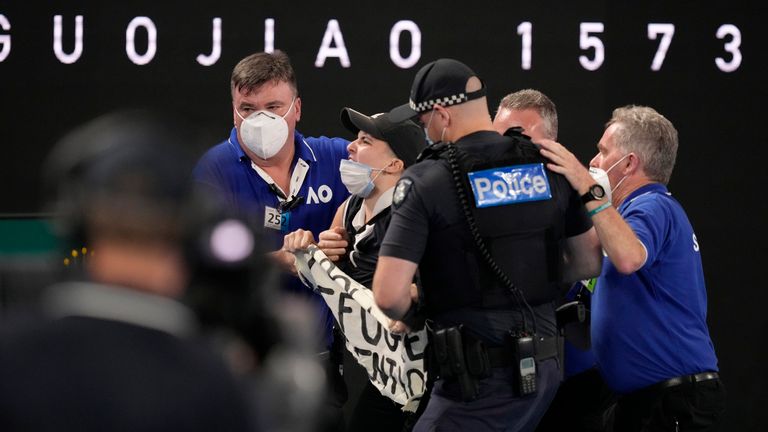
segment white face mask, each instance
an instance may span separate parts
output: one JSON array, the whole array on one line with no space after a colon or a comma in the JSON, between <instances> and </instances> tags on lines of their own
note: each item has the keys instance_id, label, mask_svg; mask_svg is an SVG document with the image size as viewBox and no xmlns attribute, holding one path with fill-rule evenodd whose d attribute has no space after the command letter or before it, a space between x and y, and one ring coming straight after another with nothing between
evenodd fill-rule
<instances>
[{"instance_id":1,"label":"white face mask","mask_svg":"<svg viewBox=\"0 0 768 432\"><path fill-rule=\"evenodd\" d=\"M612 198L612 193L623 183L626 178L626 175L618 182L616 186L612 188L608 176L608 172L609 172L629 155L629 153L620 159L605 171L600 168L594 167L589 167L589 172L595 181L603 187L606 193L606 197L607 201L611 202Z\"/></svg>"},{"instance_id":2,"label":"white face mask","mask_svg":"<svg viewBox=\"0 0 768 432\"><path fill-rule=\"evenodd\" d=\"M605 190L607 202L611 202L612 197L612 193L610 183L606 172L600 168L594 167L589 167L589 173L596 182Z\"/></svg>"},{"instance_id":3,"label":"white face mask","mask_svg":"<svg viewBox=\"0 0 768 432\"><path fill-rule=\"evenodd\" d=\"M432 145L436 143L429 137L429 135L428 130L434 117L435 111L433 107L433 109L430 118L424 128L424 134L426 138L427 145ZM447 126L442 129L440 138L438 142L443 142L445 132L447 128Z\"/></svg>"},{"instance_id":4,"label":"white face mask","mask_svg":"<svg viewBox=\"0 0 768 432\"><path fill-rule=\"evenodd\" d=\"M240 135L244 145L260 159L268 159L276 155L282 148L288 137L289 130L285 117L290 113L295 102L295 97L285 115L280 116L265 110L255 112L245 118L236 110L237 115L243 120L239 129Z\"/></svg>"},{"instance_id":5,"label":"white face mask","mask_svg":"<svg viewBox=\"0 0 768 432\"><path fill-rule=\"evenodd\" d=\"M424 129L424 134L426 138L427 145L433 145L434 143L429 136L428 130L435 113L434 107L428 121L426 125L423 129Z\"/></svg>"},{"instance_id":6,"label":"white face mask","mask_svg":"<svg viewBox=\"0 0 768 432\"><path fill-rule=\"evenodd\" d=\"M343 183L351 194L364 198L368 197L374 188L374 181L381 173L385 169L374 169L367 165L347 159L341 161L339 169L341 177ZM379 172L371 179L371 175L374 170Z\"/></svg>"}]
</instances>

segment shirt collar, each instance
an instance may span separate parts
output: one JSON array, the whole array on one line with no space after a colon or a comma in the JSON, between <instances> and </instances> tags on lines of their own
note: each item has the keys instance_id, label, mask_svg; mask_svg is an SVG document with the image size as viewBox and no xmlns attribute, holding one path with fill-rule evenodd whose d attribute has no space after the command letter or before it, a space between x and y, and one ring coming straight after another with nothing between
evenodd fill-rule
<instances>
[{"instance_id":1,"label":"shirt collar","mask_svg":"<svg viewBox=\"0 0 768 432\"><path fill-rule=\"evenodd\" d=\"M311 164L317 161L314 151L301 133L296 130L294 132L294 140L296 148L296 154L300 157L305 161Z\"/></svg>"},{"instance_id":2,"label":"shirt collar","mask_svg":"<svg viewBox=\"0 0 768 432\"><path fill-rule=\"evenodd\" d=\"M145 293L132 289L89 282L72 282L54 285L47 291L44 304L46 311L56 318L71 316L79 316L123 322L162 331L180 337L191 336L196 330L196 323L193 312L182 304L170 298Z\"/></svg>"},{"instance_id":3,"label":"shirt collar","mask_svg":"<svg viewBox=\"0 0 768 432\"><path fill-rule=\"evenodd\" d=\"M313 150L307 142L302 134L296 130L294 132L294 144L296 149L294 157L294 162L297 156L298 157L311 164L317 161ZM248 156L243 150L237 138L237 128L233 126L228 141L229 144L232 148L238 161L249 160Z\"/></svg>"},{"instance_id":4,"label":"shirt collar","mask_svg":"<svg viewBox=\"0 0 768 432\"><path fill-rule=\"evenodd\" d=\"M384 210L390 207L392 203L395 187L392 187L381 194L375 203L372 214L370 219L372 219ZM361 205L352 222L353 226L356 230L365 225L365 209L364 205Z\"/></svg>"},{"instance_id":5,"label":"shirt collar","mask_svg":"<svg viewBox=\"0 0 768 432\"><path fill-rule=\"evenodd\" d=\"M241 147L237 137L237 128L233 127L231 131L230 136L228 140L229 145L235 153L237 160L241 161L248 158L248 157Z\"/></svg>"},{"instance_id":6,"label":"shirt collar","mask_svg":"<svg viewBox=\"0 0 768 432\"><path fill-rule=\"evenodd\" d=\"M666 186L660 183L650 183L645 185L638 188L629 194L620 207L624 207L630 203L635 199L640 196L649 193L663 193L669 195L671 195Z\"/></svg>"}]
</instances>

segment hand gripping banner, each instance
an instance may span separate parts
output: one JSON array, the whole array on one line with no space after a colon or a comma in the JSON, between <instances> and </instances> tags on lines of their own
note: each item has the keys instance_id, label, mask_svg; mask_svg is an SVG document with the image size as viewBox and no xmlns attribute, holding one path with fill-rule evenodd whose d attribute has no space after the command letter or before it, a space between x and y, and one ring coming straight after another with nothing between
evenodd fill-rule
<instances>
[{"instance_id":1,"label":"hand gripping banner","mask_svg":"<svg viewBox=\"0 0 768 432\"><path fill-rule=\"evenodd\" d=\"M335 316L345 337L347 348L368 373L370 381L377 387L382 394L402 405L404 411L414 412L425 389L426 375L424 368L424 353L427 343L426 330L404 334L393 334L388 330L391 322L375 304L372 291L355 281L338 268L320 249L313 245L306 251L296 251L296 266L303 281L322 296Z\"/></svg>"}]
</instances>

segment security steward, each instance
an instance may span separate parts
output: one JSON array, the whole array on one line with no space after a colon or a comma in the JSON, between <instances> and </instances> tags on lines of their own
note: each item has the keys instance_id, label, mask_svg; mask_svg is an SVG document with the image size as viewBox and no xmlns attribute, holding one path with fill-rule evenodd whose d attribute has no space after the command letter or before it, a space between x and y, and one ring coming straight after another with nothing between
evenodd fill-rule
<instances>
[{"instance_id":1,"label":"security steward","mask_svg":"<svg viewBox=\"0 0 768 432\"><path fill-rule=\"evenodd\" d=\"M394 122L419 116L428 139L437 141L420 156L422 160L406 170L395 188L391 223L383 242L373 284L376 303L389 317L413 326L416 315L423 314L431 334L431 376L437 376L428 406L414 430L533 430L555 394L560 381L557 334L553 304L560 281L581 279L599 274L601 257L598 241L581 200L564 177L549 171L532 142L516 132L504 137L493 129L482 81L463 62L441 58L421 68L412 85L409 103L391 110L390 117ZM418 268L424 289L419 304L413 304L408 288Z\"/></svg>"}]
</instances>

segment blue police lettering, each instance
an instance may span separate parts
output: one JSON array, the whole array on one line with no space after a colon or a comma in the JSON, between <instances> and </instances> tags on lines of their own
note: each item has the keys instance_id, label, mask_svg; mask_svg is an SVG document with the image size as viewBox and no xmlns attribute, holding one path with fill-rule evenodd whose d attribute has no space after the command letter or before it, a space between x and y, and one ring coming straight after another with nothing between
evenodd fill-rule
<instances>
[{"instance_id":1,"label":"blue police lettering","mask_svg":"<svg viewBox=\"0 0 768 432\"><path fill-rule=\"evenodd\" d=\"M478 207L485 207L518 203L523 202L547 199L551 198L548 180L542 164L529 164L504 167L469 173L470 182L475 196Z\"/></svg>"}]
</instances>

